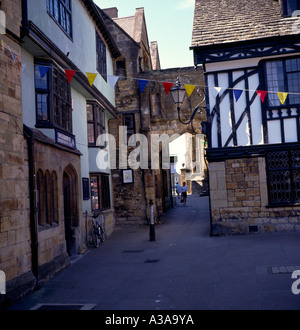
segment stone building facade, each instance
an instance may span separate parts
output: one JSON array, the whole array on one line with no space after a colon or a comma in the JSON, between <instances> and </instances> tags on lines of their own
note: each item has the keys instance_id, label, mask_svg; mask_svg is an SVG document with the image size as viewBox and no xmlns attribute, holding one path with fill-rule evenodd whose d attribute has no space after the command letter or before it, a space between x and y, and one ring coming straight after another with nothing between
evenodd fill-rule
<instances>
[{"instance_id":1,"label":"stone building facade","mask_svg":"<svg viewBox=\"0 0 300 330\"><path fill-rule=\"evenodd\" d=\"M163 213L173 205L170 169L163 169L162 149L162 145L158 146L159 168L151 169L151 139L154 134L161 135L165 133L170 137L175 134L182 134L188 132L194 133L191 126L187 126L179 123L177 111L170 94L166 95L161 81L168 81L175 82L179 76L183 84L203 85L203 77L200 70L196 74L194 68L188 68L169 70L160 70L158 46L156 42L149 44L146 27L144 8L138 8L134 16L122 18L118 18L118 12L116 8L100 10L108 26L114 39L117 43L122 56L116 60L117 67L116 72L120 77L116 86L116 107L119 112L117 120L111 119L110 124L110 133L117 137L117 155L112 155L118 162L121 150L126 144L127 152L127 157L139 146L133 141L133 147L127 145L132 134L141 134L148 142L148 162L144 168L133 169L133 182L129 184L123 184L123 171L128 168L127 159L124 169L120 169L120 163L117 163L117 168L112 173L116 219L117 225L145 224L149 222L150 212L150 200L154 200L154 216L156 223L161 223ZM203 99L203 90L198 90L184 103L182 116L190 114L192 109ZM203 111L204 116L198 115L194 122L196 131L201 135L201 120L206 117ZM138 83L138 79L147 80L147 85L142 93ZM125 135L119 130L123 125L129 134ZM170 164L170 158L166 161Z\"/></svg>"},{"instance_id":2,"label":"stone building facade","mask_svg":"<svg viewBox=\"0 0 300 330\"><path fill-rule=\"evenodd\" d=\"M27 145L26 140L23 135L23 123L20 60L21 56L21 47L20 30L22 14L21 0L7 1L1 1L0 10L4 12L6 17L6 34L0 35L0 159L0 269L6 274L6 291L11 293L13 298L18 294L14 289L21 287L24 293L31 289L36 283L31 271L32 262L31 257L29 207L29 177ZM0 303L4 300L4 296L0 296Z\"/></svg>"},{"instance_id":3,"label":"stone building facade","mask_svg":"<svg viewBox=\"0 0 300 330\"><path fill-rule=\"evenodd\" d=\"M115 226L110 170L100 171L97 161L99 149L95 143L100 131L107 131L109 119L116 118L115 95L106 76L114 74L114 59L119 56L119 52L100 16L92 0L75 0L71 2L57 1L60 11L60 16L53 6L53 1L26 0L0 1L1 9L6 15L6 34L0 34L0 176L1 183L0 198L0 271L5 273L7 294L0 297L0 303L10 303L43 284L69 264L72 255L85 252L89 243L89 227L93 211L103 214L107 235L111 234ZM94 74L97 79L91 84L87 72ZM87 47L81 46L83 39ZM72 80L66 74L71 72Z\"/></svg>"}]
</instances>

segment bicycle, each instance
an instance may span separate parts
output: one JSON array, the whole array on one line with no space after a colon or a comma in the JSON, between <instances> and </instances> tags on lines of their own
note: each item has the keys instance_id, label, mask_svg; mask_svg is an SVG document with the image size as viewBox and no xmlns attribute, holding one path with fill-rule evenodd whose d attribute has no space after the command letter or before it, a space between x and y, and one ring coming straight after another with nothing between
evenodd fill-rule
<instances>
[{"instance_id":1,"label":"bicycle","mask_svg":"<svg viewBox=\"0 0 300 330\"><path fill-rule=\"evenodd\" d=\"M97 249L100 245L100 243L105 241L105 232L103 228L104 220L104 219L103 215L95 214L97 213L93 212L92 221L92 227L93 227L91 231L91 238L94 245ZM100 223L97 221L96 220L100 215Z\"/></svg>"}]
</instances>

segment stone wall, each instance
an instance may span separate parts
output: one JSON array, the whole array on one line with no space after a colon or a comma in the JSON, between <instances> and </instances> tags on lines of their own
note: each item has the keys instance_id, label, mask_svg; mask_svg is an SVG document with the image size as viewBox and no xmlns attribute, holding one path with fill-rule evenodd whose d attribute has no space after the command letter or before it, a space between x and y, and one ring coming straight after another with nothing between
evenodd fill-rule
<instances>
[{"instance_id":1,"label":"stone wall","mask_svg":"<svg viewBox=\"0 0 300 330\"><path fill-rule=\"evenodd\" d=\"M19 64L17 60L21 55L21 48L19 43L21 19L21 0L5 0L0 2L0 10L4 11L6 18L6 35L0 35L0 270L5 272L7 283L7 298L15 286L22 287L24 291L31 289L34 284L34 279L31 273L31 257L29 211L29 180L27 156L27 146L26 141L23 136L23 123L21 89L21 74ZM4 298L0 295L0 304Z\"/></svg>"},{"instance_id":2,"label":"stone wall","mask_svg":"<svg viewBox=\"0 0 300 330\"><path fill-rule=\"evenodd\" d=\"M300 207L295 206L287 207L268 207L268 195L266 171L265 157L255 157L251 158L233 159L209 164L210 197L211 201L212 229L212 235L243 234L247 234L251 232L300 231Z\"/></svg>"},{"instance_id":3,"label":"stone wall","mask_svg":"<svg viewBox=\"0 0 300 330\"><path fill-rule=\"evenodd\" d=\"M62 268L68 264L69 258L66 254L65 225L63 179L64 172L69 165L76 171L77 181L73 183L77 186L77 207L77 216L76 225L72 225L73 237L72 247L73 253L77 253L81 244L85 241L85 222L82 218L82 213L80 200L81 192L81 183L80 156L78 152L71 152L66 148L55 145L54 141L52 141L35 130L35 139L36 139L34 147L35 155L35 166L36 172L41 171L45 175L46 172L52 173L56 173L57 178L58 202L57 210L58 218L56 223L51 225L39 226L38 240L39 242L39 266L49 263L56 258L64 254L65 261L62 265ZM38 141L42 139L49 140L48 144ZM60 271L62 269L55 269L54 272Z\"/></svg>"}]
</instances>

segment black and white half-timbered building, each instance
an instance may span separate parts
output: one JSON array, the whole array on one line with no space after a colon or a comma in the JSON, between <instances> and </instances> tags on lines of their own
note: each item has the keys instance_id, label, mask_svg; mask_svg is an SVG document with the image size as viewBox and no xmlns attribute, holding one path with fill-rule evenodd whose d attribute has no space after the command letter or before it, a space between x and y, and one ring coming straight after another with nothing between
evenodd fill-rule
<instances>
[{"instance_id":1,"label":"black and white half-timbered building","mask_svg":"<svg viewBox=\"0 0 300 330\"><path fill-rule=\"evenodd\" d=\"M207 121L204 126L207 134L208 146L206 153L209 166L211 215L211 234L216 235L257 232L292 231L300 231L300 37L300 0L196 0L192 46L196 65L203 65L205 74L206 101Z\"/></svg>"}]
</instances>

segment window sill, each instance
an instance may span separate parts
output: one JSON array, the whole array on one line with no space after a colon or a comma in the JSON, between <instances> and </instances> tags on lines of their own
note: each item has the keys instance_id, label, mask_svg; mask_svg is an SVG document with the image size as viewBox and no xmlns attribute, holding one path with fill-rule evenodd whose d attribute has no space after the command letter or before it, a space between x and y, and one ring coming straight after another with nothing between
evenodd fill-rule
<instances>
[{"instance_id":1,"label":"window sill","mask_svg":"<svg viewBox=\"0 0 300 330\"><path fill-rule=\"evenodd\" d=\"M75 137L73 134L73 132L59 126L51 123L49 122L50 123L44 122L46 123L37 122L35 126L36 128L49 129L56 129L60 130L60 131L72 136Z\"/></svg>"},{"instance_id":2,"label":"window sill","mask_svg":"<svg viewBox=\"0 0 300 330\"><path fill-rule=\"evenodd\" d=\"M283 203L279 204L269 204L265 207L268 208L275 208L290 207L300 207L300 203L291 203L289 204Z\"/></svg>"}]
</instances>

